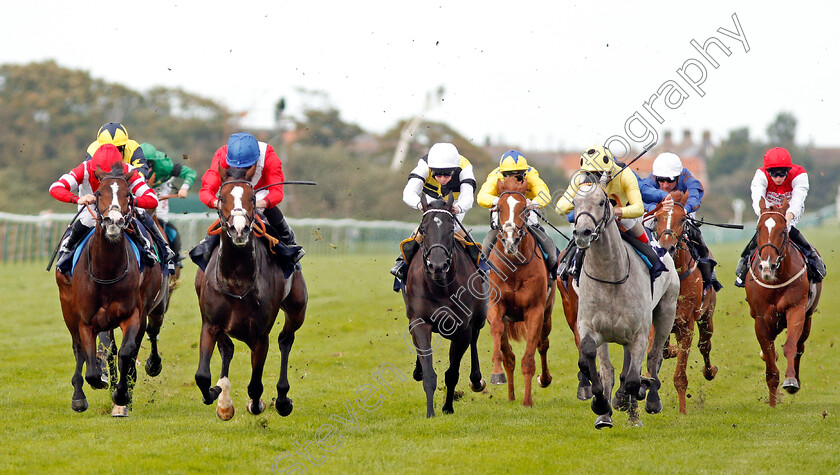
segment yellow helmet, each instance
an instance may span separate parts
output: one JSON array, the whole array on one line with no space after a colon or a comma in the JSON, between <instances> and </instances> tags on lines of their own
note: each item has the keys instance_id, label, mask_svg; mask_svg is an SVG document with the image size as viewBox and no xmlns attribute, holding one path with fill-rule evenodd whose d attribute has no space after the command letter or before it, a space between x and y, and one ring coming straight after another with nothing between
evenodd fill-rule
<instances>
[{"instance_id":1,"label":"yellow helmet","mask_svg":"<svg viewBox=\"0 0 840 475\"><path fill-rule=\"evenodd\" d=\"M612 171L615 163L613 154L606 148L600 145L593 145L581 154L581 160L580 164L581 170L586 171L595 172Z\"/></svg>"},{"instance_id":2,"label":"yellow helmet","mask_svg":"<svg viewBox=\"0 0 840 475\"><path fill-rule=\"evenodd\" d=\"M503 173L514 171L523 171L528 170L529 166L524 156L516 151L512 150L505 153L501 158L499 164L499 171Z\"/></svg>"},{"instance_id":3,"label":"yellow helmet","mask_svg":"<svg viewBox=\"0 0 840 475\"><path fill-rule=\"evenodd\" d=\"M104 125L98 131L97 139L100 144L112 144L117 147L125 145L129 139L126 128L121 124L112 122Z\"/></svg>"}]
</instances>

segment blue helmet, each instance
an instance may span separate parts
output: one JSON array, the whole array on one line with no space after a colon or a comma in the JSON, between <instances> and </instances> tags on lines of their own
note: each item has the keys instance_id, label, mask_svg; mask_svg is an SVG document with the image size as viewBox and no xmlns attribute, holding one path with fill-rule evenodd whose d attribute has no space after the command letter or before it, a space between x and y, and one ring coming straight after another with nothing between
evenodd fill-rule
<instances>
[{"instance_id":1,"label":"blue helmet","mask_svg":"<svg viewBox=\"0 0 840 475\"><path fill-rule=\"evenodd\" d=\"M229 166L237 168L246 168L250 167L256 163L260 156L260 150L258 142L253 135L245 132L241 132L230 135L227 145L227 150L226 161Z\"/></svg>"}]
</instances>

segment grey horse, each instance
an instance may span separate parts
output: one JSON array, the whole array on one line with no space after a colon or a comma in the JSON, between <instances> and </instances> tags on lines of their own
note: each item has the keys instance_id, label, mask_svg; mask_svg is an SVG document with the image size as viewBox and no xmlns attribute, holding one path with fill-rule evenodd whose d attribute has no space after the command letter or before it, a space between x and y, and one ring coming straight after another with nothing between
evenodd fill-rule
<instances>
[{"instance_id":1,"label":"grey horse","mask_svg":"<svg viewBox=\"0 0 840 475\"><path fill-rule=\"evenodd\" d=\"M673 326L680 287L679 281L672 258L666 254L662 259L668 270L657 277L652 290L648 268L630 245L622 240L605 188L610 177L605 173L598 184L582 184L574 199L575 219L573 235L578 247L587 251L579 281L574 287L579 297L577 326L580 337L579 366L583 376L591 381L593 394L592 409L597 415L595 428L612 427L610 400L614 379L614 369L609 358L608 343L617 343L624 346L624 359L620 385L612 405L621 410L631 409L631 421L637 421L635 401L647 398L645 408L648 413L659 413L663 408L657 391L661 385L658 374L663 358L662 348ZM652 324L655 332L652 348L647 357L647 369L651 378L642 380L640 372L647 347ZM596 353L600 362L600 375L597 370L595 361Z\"/></svg>"}]
</instances>

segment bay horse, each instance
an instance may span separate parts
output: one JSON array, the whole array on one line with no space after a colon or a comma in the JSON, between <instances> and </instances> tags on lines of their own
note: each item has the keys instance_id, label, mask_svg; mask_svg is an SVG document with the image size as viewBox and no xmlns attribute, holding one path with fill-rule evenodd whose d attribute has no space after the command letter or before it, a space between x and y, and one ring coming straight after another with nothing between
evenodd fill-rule
<instances>
[{"instance_id":1,"label":"bay horse","mask_svg":"<svg viewBox=\"0 0 840 475\"><path fill-rule=\"evenodd\" d=\"M713 380L718 369L710 363L711 339L713 332L713 316L716 305L716 292L712 286L704 294L704 283L697 262L692 256L687 244L686 225L688 218L685 207L689 195L675 189L670 194L674 201L671 211L666 211L661 202L647 214L653 223L654 235L662 247L668 251L674 261L680 282L680 291L673 331L677 342L676 346L667 347L668 357L676 356L677 360L674 377L674 383L678 396L680 413L686 414L686 395L688 383L686 368L696 322L699 333L698 347L704 359L703 374L707 380Z\"/></svg>"},{"instance_id":2,"label":"bay horse","mask_svg":"<svg viewBox=\"0 0 840 475\"><path fill-rule=\"evenodd\" d=\"M598 184L586 183L581 185L574 199L575 218L573 235L578 247L586 251L579 280L575 285L578 300L577 328L580 338L579 367L584 376L591 382L593 395L591 408L598 415L595 428L612 427L610 399L614 378L614 370L609 358L608 343L618 343L624 347L624 359L620 385L612 404L619 409L631 409L631 422L635 420L635 401L647 398L645 408L648 413L658 413L663 408L658 393L660 385L658 373L663 357L662 348L673 326L679 289L679 282L672 259L667 254L662 258L668 271L659 276L651 287L649 270L630 244L622 240L605 187L610 177L604 172ZM646 365L651 378L642 381L640 370L647 349L651 324L654 329L653 351L648 352ZM596 354L600 363L600 374L596 367Z\"/></svg>"},{"instance_id":3,"label":"bay horse","mask_svg":"<svg viewBox=\"0 0 840 475\"><path fill-rule=\"evenodd\" d=\"M256 213L256 193L250 181L256 169L220 168L219 173L222 183L218 192L218 207L220 244L213 252L205 270L198 269L195 281L202 321L199 351L199 365L194 379L201 392L204 404L209 405L218 399L216 411L221 420L231 420L235 411L230 394L229 368L234 352L233 337L247 344L251 351L252 374L248 387L249 401L246 408L253 416L262 413L266 406L260 398L263 392L262 375L269 347L269 335L280 309L284 310L285 320L277 339L281 353L281 366L275 408L281 416L287 416L293 411L293 403L288 394L290 388L287 371L289 355L297 331L304 322L308 299L307 288L301 271L297 268L287 279L278 260L270 254L269 246L256 235L264 231L263 221ZM221 356L221 372L217 385L211 387L210 359L217 345Z\"/></svg>"},{"instance_id":4,"label":"bay horse","mask_svg":"<svg viewBox=\"0 0 840 475\"><path fill-rule=\"evenodd\" d=\"M446 414L454 413L453 403L455 388L459 380L460 361L469 346L471 351L470 388L475 392L482 392L487 385L481 374L476 343L481 329L486 322L489 289L463 246L456 242L454 236L456 215L453 209L453 195L448 195L448 200L434 200L428 204L424 193L421 198L422 219L417 231L422 252L409 262L403 294L410 332L417 357L413 376L416 381L422 381L426 397L427 417L435 416L434 395L437 385L437 376L433 367L431 337L433 331L450 340L449 367L445 373L446 395L442 410Z\"/></svg>"},{"instance_id":5,"label":"bay horse","mask_svg":"<svg viewBox=\"0 0 840 475\"><path fill-rule=\"evenodd\" d=\"M782 387L790 394L796 393L800 388L799 366L810 331L812 314L816 311L821 294L822 282L809 282L805 258L790 240L785 215L789 205L786 198L780 206L768 206L762 197L760 203L761 212L757 224L757 251L751 259L749 271L745 281L746 298L755 324L755 331L766 367L765 377L769 392L769 406L774 407L778 401L779 370L776 364L777 357L774 340L784 329L788 330L783 350L788 363Z\"/></svg>"},{"instance_id":6,"label":"bay horse","mask_svg":"<svg viewBox=\"0 0 840 475\"><path fill-rule=\"evenodd\" d=\"M115 405L112 416L126 416L136 378L135 362L147 324L147 315L165 300L168 287L167 279L162 277L160 265L146 266L142 273L125 231L131 225L134 202L128 183L133 172L124 174L121 167L116 166L106 173L98 168L95 174L100 183L96 196L96 218L93 233L80 252L72 277L56 271L56 278L64 321L71 335L76 363L75 371L71 381L74 389L71 407L76 412L84 412L89 406L82 388L84 380L94 389L103 389L109 386L108 378L102 378L102 370L96 355L96 335L100 332L110 332L119 326L124 336L118 353L119 380L113 386L112 400ZM83 363L86 367L84 379L81 375ZM112 381L115 372L112 367Z\"/></svg>"},{"instance_id":7,"label":"bay horse","mask_svg":"<svg viewBox=\"0 0 840 475\"><path fill-rule=\"evenodd\" d=\"M515 400L513 372L515 367L515 356L507 338L519 341L525 336L526 346L521 365L525 387L522 405L530 408L533 404L531 388L535 371L535 352L539 350L542 366L541 374L537 375L537 383L542 387L548 387L552 380L547 364L547 353L552 322L551 318L555 296L554 286L549 283L549 276L543 257L536 240L527 229L528 212L526 194L528 182L511 175L497 182L498 197L499 235L488 260L498 272L491 272L490 277L491 284L499 290L499 298L489 308L487 316L493 339L493 371L490 383L501 384L506 380L501 371L503 361L507 379L509 401Z\"/></svg>"}]
</instances>

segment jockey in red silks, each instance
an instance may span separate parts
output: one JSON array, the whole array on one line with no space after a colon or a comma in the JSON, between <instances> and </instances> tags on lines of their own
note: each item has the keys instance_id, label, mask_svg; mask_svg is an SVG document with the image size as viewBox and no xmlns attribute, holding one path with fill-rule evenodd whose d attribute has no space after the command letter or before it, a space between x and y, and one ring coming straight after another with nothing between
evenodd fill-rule
<instances>
[{"instance_id":1,"label":"jockey in red silks","mask_svg":"<svg viewBox=\"0 0 840 475\"><path fill-rule=\"evenodd\" d=\"M134 167L123 162L123 156L116 146L109 144L103 144L96 150L91 159L85 161L62 176L50 186L49 193L57 200L82 206L97 203L95 194L100 184L95 174L98 168L106 172L111 170L113 166L122 166L124 174L129 174L128 182L130 190L135 198L136 207L154 210L158 203L157 196ZM83 212L73 224L70 234L61 244L60 255L57 265L58 270L63 273L69 272L70 257L76 245L95 225L95 218L89 213ZM163 253L167 249L165 241L154 226L152 233ZM146 255L153 261L157 261L150 242L141 242L146 251ZM166 266L162 266L166 276ZM73 192L78 190L78 196Z\"/></svg>"},{"instance_id":2,"label":"jockey in red silks","mask_svg":"<svg viewBox=\"0 0 840 475\"><path fill-rule=\"evenodd\" d=\"M254 173L250 181L255 189L284 181L282 164L273 147L265 142L259 142L252 134L241 132L230 135L227 145L220 147L215 153L209 168L202 177L202 187L199 193L199 199L210 208L217 209L218 205L217 195L222 182L219 173L219 168L254 168ZM304 249L296 244L294 233L288 224L278 206L283 198L283 185L276 185L257 192L256 197L256 207L265 217L268 223L278 234L277 239L288 249L283 253L296 264L305 254ZM213 250L220 241L220 235L208 235L189 253L192 260L203 270L206 266Z\"/></svg>"},{"instance_id":3,"label":"jockey in red silks","mask_svg":"<svg viewBox=\"0 0 840 475\"><path fill-rule=\"evenodd\" d=\"M788 228L789 238L804 252L809 268L809 277L813 281L820 282L826 274L825 263L813 247L795 226L801 218L809 189L809 182L807 173L803 167L793 164L789 151L778 146L767 151L764 156L764 166L756 171L750 187L753 208L757 216L761 214L760 201L763 197L767 205L781 205L786 198L789 205L785 216ZM744 281L749 268L749 257L757 246L757 232L743 251L736 268L736 287L744 287Z\"/></svg>"}]
</instances>

